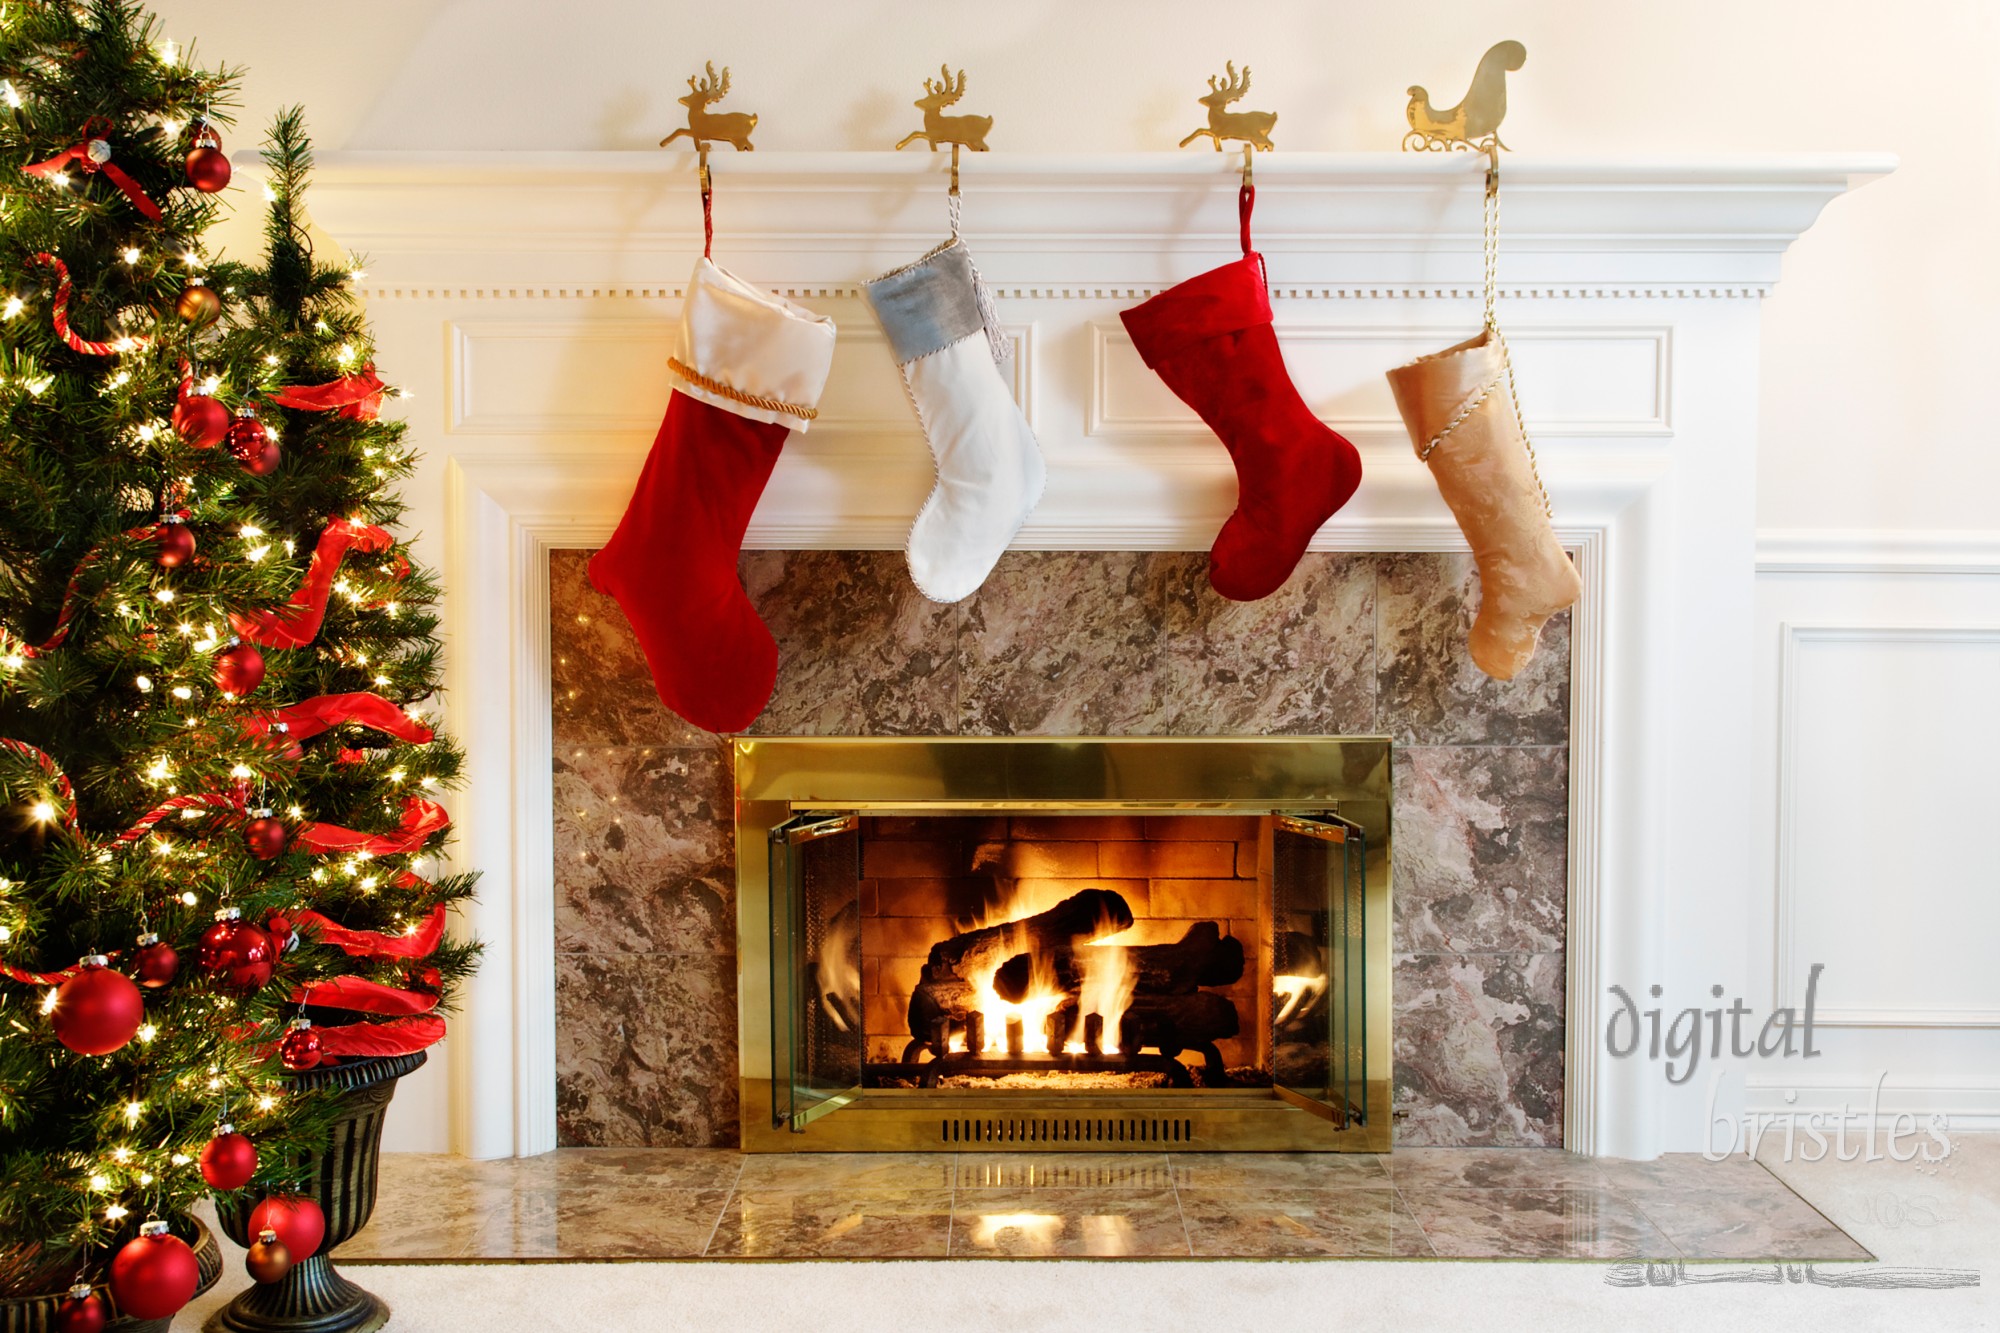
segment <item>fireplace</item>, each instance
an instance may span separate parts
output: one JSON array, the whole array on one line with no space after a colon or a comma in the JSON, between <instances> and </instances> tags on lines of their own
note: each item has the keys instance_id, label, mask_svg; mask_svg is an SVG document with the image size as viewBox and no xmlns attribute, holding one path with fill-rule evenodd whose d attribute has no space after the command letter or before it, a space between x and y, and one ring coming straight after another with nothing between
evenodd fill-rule
<instances>
[{"instance_id":1,"label":"fireplace","mask_svg":"<svg viewBox=\"0 0 2000 1333\"><path fill-rule=\"evenodd\" d=\"M741 738L734 748L742 1039L741 1142L748 1151L909 1150L971 1144L999 1150L1387 1150L1390 1136L1390 741L1380 738L1049 739L1045 738Z\"/></svg>"}]
</instances>

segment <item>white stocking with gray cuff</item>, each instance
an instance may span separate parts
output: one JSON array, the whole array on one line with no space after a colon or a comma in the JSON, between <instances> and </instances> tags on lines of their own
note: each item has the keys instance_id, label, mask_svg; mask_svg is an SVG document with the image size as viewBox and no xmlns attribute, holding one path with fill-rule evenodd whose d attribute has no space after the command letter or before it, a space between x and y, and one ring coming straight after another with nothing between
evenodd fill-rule
<instances>
[{"instance_id":1,"label":"white stocking with gray cuff","mask_svg":"<svg viewBox=\"0 0 2000 1333\"><path fill-rule=\"evenodd\" d=\"M957 237L914 263L866 284L867 295L885 330L933 456L938 481L912 525L906 551L913 581L926 598L945 603L960 601L978 589L1040 499L1047 475L1040 449L1000 370L1005 347L966 249Z\"/></svg>"}]
</instances>

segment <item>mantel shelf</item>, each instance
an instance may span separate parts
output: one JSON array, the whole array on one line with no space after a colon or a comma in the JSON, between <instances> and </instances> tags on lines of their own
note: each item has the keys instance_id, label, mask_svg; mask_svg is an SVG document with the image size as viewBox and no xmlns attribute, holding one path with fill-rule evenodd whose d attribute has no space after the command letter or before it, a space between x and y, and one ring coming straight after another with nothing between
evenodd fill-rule
<instances>
[{"instance_id":1,"label":"mantel shelf","mask_svg":"<svg viewBox=\"0 0 2000 1333\"><path fill-rule=\"evenodd\" d=\"M692 151L669 151L335 153L322 157L311 201L316 221L345 246L368 255L375 289L411 283L675 285L700 242ZM1837 195L1895 169L1889 154L1854 154L1615 160L1505 156L1502 166L1504 282L1555 287L1715 287L1736 294L1775 282L1782 252ZM1194 151L1141 154L965 154L965 231L995 284L1154 288L1187 275L1192 264L1235 251L1239 154ZM1272 258L1273 285L1363 290L1381 285L1457 288L1476 280L1482 155L1273 153L1257 155L1256 244ZM844 287L909 258L944 232L944 152L752 153L714 152L718 256L732 267L773 285Z\"/></svg>"}]
</instances>

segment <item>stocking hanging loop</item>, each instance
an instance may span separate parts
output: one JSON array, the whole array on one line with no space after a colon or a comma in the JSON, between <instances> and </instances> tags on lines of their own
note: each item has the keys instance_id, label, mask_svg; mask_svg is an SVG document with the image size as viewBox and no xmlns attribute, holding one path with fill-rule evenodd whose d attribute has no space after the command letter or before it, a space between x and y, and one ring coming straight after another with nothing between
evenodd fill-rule
<instances>
[{"instance_id":1,"label":"stocking hanging loop","mask_svg":"<svg viewBox=\"0 0 2000 1333\"><path fill-rule=\"evenodd\" d=\"M718 113L709 110L710 105L726 98L730 90L730 70L726 65L718 76L713 61L706 64L706 79L693 75L687 80L690 93L676 100L687 109L688 124L675 130L660 141L660 147L667 147L679 139L687 138L696 145L698 156L698 177L703 209L704 237L704 257L710 257L712 249L712 184L707 155L713 142L726 142L739 152L751 151L754 146L750 140L759 119L755 113L742 112Z\"/></svg>"},{"instance_id":2,"label":"stocking hanging loop","mask_svg":"<svg viewBox=\"0 0 2000 1333\"><path fill-rule=\"evenodd\" d=\"M1239 190L1239 220L1240 242L1242 252L1246 257L1253 253L1251 234L1251 222L1256 193L1255 186L1246 180Z\"/></svg>"},{"instance_id":3,"label":"stocking hanging loop","mask_svg":"<svg viewBox=\"0 0 2000 1333\"><path fill-rule=\"evenodd\" d=\"M1482 205L1483 319L1485 331L1497 346L1517 427L1526 450L1530 472L1540 496L1545 514L1553 516L1552 502L1541 478L1532 439L1525 424L1508 347L1497 321L1497 268L1499 221L1499 159L1497 138L1485 146L1488 156Z\"/></svg>"},{"instance_id":4,"label":"stocking hanging loop","mask_svg":"<svg viewBox=\"0 0 2000 1333\"><path fill-rule=\"evenodd\" d=\"M705 142L698 146L699 165L698 172L704 234L704 258L712 258L713 224L712 204L713 194L712 179L708 162L708 148Z\"/></svg>"}]
</instances>

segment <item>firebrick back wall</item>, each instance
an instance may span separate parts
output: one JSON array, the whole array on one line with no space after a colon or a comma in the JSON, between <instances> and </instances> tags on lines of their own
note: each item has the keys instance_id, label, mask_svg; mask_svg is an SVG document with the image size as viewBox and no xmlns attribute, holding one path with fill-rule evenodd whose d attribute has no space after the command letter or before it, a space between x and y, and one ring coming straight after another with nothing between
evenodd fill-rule
<instances>
[{"instance_id":1,"label":"firebrick back wall","mask_svg":"<svg viewBox=\"0 0 2000 1333\"><path fill-rule=\"evenodd\" d=\"M1469 557L1445 554L1310 554L1280 592L1258 603L1228 603L1207 587L1205 552L1012 552L975 596L950 607L927 602L911 585L900 552L746 552L744 583L781 646L778 690L753 732L770 735L1044 734L1048 735L1388 734L1395 742L1395 1127L1398 1144L1556 1144L1561 1143L1570 650L1568 613L1550 622L1534 664L1512 682L1489 681L1465 659L1462 643L1478 595ZM728 743L682 722L657 703L640 652L616 606L587 586L584 551L552 556L558 1116L565 1145L733 1145L736 1134L735 895Z\"/></svg>"}]
</instances>

